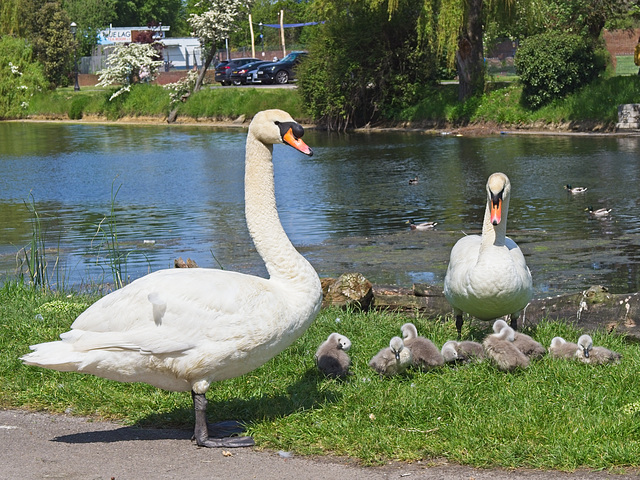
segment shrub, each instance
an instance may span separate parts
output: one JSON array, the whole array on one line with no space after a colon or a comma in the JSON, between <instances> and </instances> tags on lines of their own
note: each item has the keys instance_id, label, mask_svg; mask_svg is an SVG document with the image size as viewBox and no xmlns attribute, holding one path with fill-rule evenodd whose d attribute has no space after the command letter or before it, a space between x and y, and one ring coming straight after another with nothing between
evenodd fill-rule
<instances>
[{"instance_id":1,"label":"shrub","mask_svg":"<svg viewBox=\"0 0 640 480\"><path fill-rule=\"evenodd\" d=\"M43 72L42 66L37 62L33 60L32 52L30 46L22 39L5 36L0 39L0 118L19 118L25 115L31 98L35 93L47 88L48 84Z\"/></svg>"},{"instance_id":2,"label":"shrub","mask_svg":"<svg viewBox=\"0 0 640 480\"><path fill-rule=\"evenodd\" d=\"M318 26L309 44L309 55L298 69L298 88L306 106L316 120L331 129L342 130L353 127L360 127L384 118L396 118L405 107L416 104L420 87L425 84L433 83L436 71L435 57L427 46L420 46L415 33L422 2L412 0L398 4L398 9L391 18L385 3L352 3L328 15L325 24Z\"/></svg>"},{"instance_id":3,"label":"shrub","mask_svg":"<svg viewBox=\"0 0 640 480\"><path fill-rule=\"evenodd\" d=\"M523 100L526 105L533 108L538 108L556 99L561 98L574 91L594 79L599 71L596 65L602 69L602 65L594 52L595 48L591 41L587 40L580 36L556 31L552 31L530 37L523 41L516 54L515 63L517 73L523 86Z\"/></svg>"},{"instance_id":4,"label":"shrub","mask_svg":"<svg viewBox=\"0 0 640 480\"><path fill-rule=\"evenodd\" d=\"M69 108L68 114L69 118L73 120L77 120L82 119L84 110L88 103L90 99L84 96L77 96L73 98L73 99Z\"/></svg>"}]
</instances>

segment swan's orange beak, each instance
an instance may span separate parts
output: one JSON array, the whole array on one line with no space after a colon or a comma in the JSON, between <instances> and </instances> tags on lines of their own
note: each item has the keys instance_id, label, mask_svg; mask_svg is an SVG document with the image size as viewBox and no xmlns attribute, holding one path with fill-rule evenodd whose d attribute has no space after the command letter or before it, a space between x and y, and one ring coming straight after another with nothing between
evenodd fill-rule
<instances>
[{"instance_id":1,"label":"swan's orange beak","mask_svg":"<svg viewBox=\"0 0 640 480\"><path fill-rule=\"evenodd\" d=\"M313 153L309 146L301 139L295 136L291 127L283 136L283 141L287 144L291 146L305 155L312 156Z\"/></svg>"},{"instance_id":2,"label":"swan's orange beak","mask_svg":"<svg viewBox=\"0 0 640 480\"><path fill-rule=\"evenodd\" d=\"M491 204L491 208L490 212L491 216L490 218L491 222L494 226L499 224L501 220L502 199L500 197L496 199L492 199Z\"/></svg>"}]
</instances>

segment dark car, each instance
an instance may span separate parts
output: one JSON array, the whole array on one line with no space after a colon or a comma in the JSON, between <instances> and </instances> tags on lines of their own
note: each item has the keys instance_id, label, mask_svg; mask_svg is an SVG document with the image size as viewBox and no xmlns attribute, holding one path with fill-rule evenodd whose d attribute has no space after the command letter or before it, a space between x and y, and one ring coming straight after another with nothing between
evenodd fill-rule
<instances>
[{"instance_id":1,"label":"dark car","mask_svg":"<svg viewBox=\"0 0 640 480\"><path fill-rule=\"evenodd\" d=\"M231 81L230 76L233 69L250 62L257 61L260 59L254 58L239 58L235 59L231 59L225 62L222 62L216 66L214 79L216 82L220 82L223 86L227 85L231 85Z\"/></svg>"},{"instance_id":2,"label":"dark car","mask_svg":"<svg viewBox=\"0 0 640 480\"><path fill-rule=\"evenodd\" d=\"M248 81L248 76L249 72L256 70L260 65L265 64L270 62L267 61L255 61L240 66L233 69L230 75L230 79L233 85L245 85L251 81Z\"/></svg>"},{"instance_id":3,"label":"dark car","mask_svg":"<svg viewBox=\"0 0 640 480\"><path fill-rule=\"evenodd\" d=\"M307 52L299 51L290 53L278 62L261 65L253 76L252 81L254 83L273 84L271 83L286 84L295 79L295 70L297 66L308 54Z\"/></svg>"}]
</instances>

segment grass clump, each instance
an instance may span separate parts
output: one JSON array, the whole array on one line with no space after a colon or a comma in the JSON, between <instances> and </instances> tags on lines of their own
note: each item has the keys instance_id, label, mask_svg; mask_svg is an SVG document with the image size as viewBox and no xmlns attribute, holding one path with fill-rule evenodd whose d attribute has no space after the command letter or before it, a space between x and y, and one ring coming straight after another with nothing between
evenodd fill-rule
<instances>
[{"instance_id":1,"label":"grass clump","mask_svg":"<svg viewBox=\"0 0 640 480\"><path fill-rule=\"evenodd\" d=\"M368 360L396 334L405 321L414 321L420 334L430 338L439 346L457 335L451 319L410 318L400 314L375 312L361 313L330 308L322 310L310 329L290 348L260 368L244 376L213 385L208 395L211 421L236 418L249 422L249 430L260 447L310 454L345 455L372 465L392 460L411 461L439 458L478 467L565 469L638 467L640 456L639 396L640 353L637 346L627 343L623 337L593 331L594 342L624 354L619 365L594 366L544 357L524 371L506 375L487 363L455 367L448 366L428 372L411 371L401 376L381 379L368 365ZM56 372L22 365L18 358L27 352L30 344L54 340L67 329L77 313L97 297L40 293L14 282L5 284L0 293L0 367L4 372L0 382L0 405L4 408L26 408L121 419L129 423L156 427L177 426L192 429L191 395L164 391L142 384L124 384L82 374ZM313 355L318 345L334 330L352 339L352 375L344 381L323 377L314 366ZM547 346L555 335L575 341L581 331L568 323L544 321L525 331ZM463 336L481 340L490 329L490 323L465 322Z\"/></svg>"}]
</instances>

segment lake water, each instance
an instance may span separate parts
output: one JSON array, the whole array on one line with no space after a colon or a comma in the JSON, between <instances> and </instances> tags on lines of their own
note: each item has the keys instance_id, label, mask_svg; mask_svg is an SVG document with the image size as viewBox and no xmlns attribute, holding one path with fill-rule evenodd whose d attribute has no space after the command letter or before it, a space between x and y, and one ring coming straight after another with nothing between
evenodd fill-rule
<instances>
[{"instance_id":1,"label":"lake water","mask_svg":"<svg viewBox=\"0 0 640 480\"><path fill-rule=\"evenodd\" d=\"M464 137L403 132L342 134L308 131L304 138L315 151L310 159L285 146L274 147L277 201L282 223L293 242L323 276L336 276L347 271L359 271L373 282L409 286L415 282L442 284L452 244L465 233L478 233L483 217L487 176L496 171L505 171L513 182L508 231L524 252L533 275L536 296L577 291L598 283L617 293L640 291L640 136L563 136L503 135L488 137ZM266 272L250 241L244 219L243 190L245 130L208 127L108 125L0 122L0 272L13 274L32 238L33 204L43 225L50 276L69 285L112 282L108 258L108 222L113 208L119 248L126 256L126 275L132 279L161 268L172 268L175 257L191 258L203 267L221 267L265 276ZM406 220L439 222L435 230L425 232L409 231ZM588 207L613 209L608 219L593 219L584 211ZM570 195L563 187L568 183L589 188L583 195ZM410 186L407 179L418 176L419 184Z\"/></svg>"}]
</instances>

